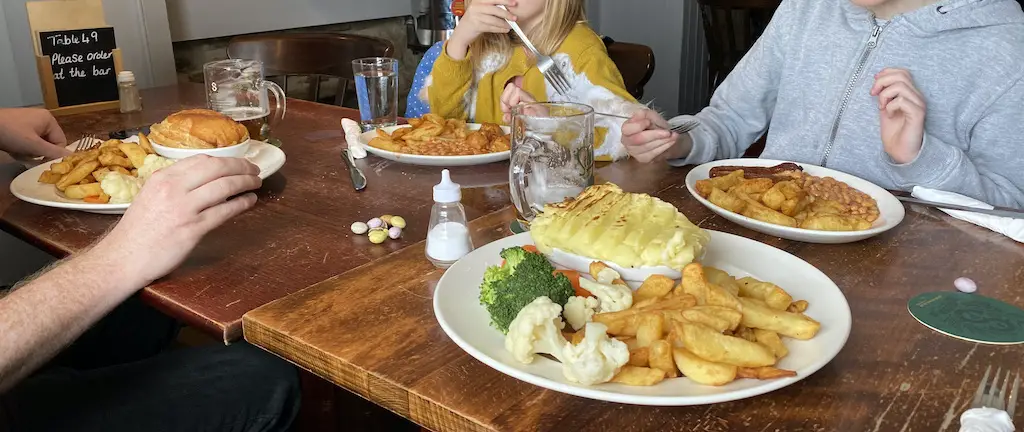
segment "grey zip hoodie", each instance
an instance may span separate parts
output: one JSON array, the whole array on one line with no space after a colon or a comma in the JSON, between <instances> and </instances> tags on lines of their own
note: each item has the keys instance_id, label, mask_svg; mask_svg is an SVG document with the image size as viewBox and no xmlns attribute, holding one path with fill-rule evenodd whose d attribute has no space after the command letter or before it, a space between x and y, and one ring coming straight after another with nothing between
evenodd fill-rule
<instances>
[{"instance_id":1,"label":"grey zip hoodie","mask_svg":"<svg viewBox=\"0 0 1024 432\"><path fill-rule=\"evenodd\" d=\"M1024 14L1016 0L945 0L884 22L876 20L869 11L843 0L784 0L761 38L716 91L709 106L696 115L702 125L691 133L694 148L687 158L671 162L677 166L739 156L770 127L763 157L825 166L864 178L885 188L907 190L917 185L960 193L999 206L1024 208ZM906 164L896 164L882 149L877 98L869 94L876 74L885 67L907 69L926 100L925 136L919 157Z\"/></svg>"}]
</instances>

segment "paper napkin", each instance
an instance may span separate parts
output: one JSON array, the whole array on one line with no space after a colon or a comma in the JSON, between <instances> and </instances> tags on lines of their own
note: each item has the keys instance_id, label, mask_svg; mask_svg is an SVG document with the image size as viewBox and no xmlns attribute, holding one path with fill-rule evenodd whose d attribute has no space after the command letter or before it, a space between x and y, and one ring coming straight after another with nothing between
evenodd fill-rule
<instances>
[{"instance_id":1,"label":"paper napkin","mask_svg":"<svg viewBox=\"0 0 1024 432\"><path fill-rule=\"evenodd\" d=\"M960 432L1012 432L1015 430L1012 421L1009 416L1005 411L992 408L975 408L967 411L962 414L960 419L961 423Z\"/></svg>"},{"instance_id":2,"label":"paper napkin","mask_svg":"<svg viewBox=\"0 0 1024 432\"><path fill-rule=\"evenodd\" d=\"M1024 219L1017 219L956 210L939 209L955 218L969 222L989 229L1007 236L1019 242L1024 243ZM917 198L932 201L984 209L993 209L993 206L978 200L955 193L915 186L911 194Z\"/></svg>"},{"instance_id":3,"label":"paper napkin","mask_svg":"<svg viewBox=\"0 0 1024 432\"><path fill-rule=\"evenodd\" d=\"M359 138L362 133L362 129L356 121L345 118L341 122L346 138L350 155L355 159L361 159L366 157L367 153Z\"/></svg>"}]
</instances>

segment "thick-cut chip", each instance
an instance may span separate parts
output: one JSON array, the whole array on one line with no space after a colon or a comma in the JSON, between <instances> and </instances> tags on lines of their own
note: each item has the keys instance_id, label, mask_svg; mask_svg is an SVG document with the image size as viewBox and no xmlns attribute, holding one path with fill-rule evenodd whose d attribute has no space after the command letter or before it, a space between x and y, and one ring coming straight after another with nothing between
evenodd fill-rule
<instances>
[{"instance_id":1,"label":"thick-cut chip","mask_svg":"<svg viewBox=\"0 0 1024 432\"><path fill-rule=\"evenodd\" d=\"M744 180L744 172L741 170L736 170L725 176L723 176L697 181L695 187L700 195L706 198L711 194L712 189L716 188L721 190L726 191L739 184Z\"/></svg>"},{"instance_id":2,"label":"thick-cut chip","mask_svg":"<svg viewBox=\"0 0 1024 432\"><path fill-rule=\"evenodd\" d=\"M651 344L649 348L649 363L651 368L659 369L665 372L668 378L674 378L679 376L679 372L673 359L673 349L672 344L665 340L658 340Z\"/></svg>"},{"instance_id":3,"label":"thick-cut chip","mask_svg":"<svg viewBox=\"0 0 1024 432\"><path fill-rule=\"evenodd\" d=\"M72 171L64 175L56 184L57 189L62 191L66 190L69 186L77 184L83 179L92 174L92 172L100 166L99 161L94 161L90 162L84 162L75 167Z\"/></svg>"},{"instance_id":4,"label":"thick-cut chip","mask_svg":"<svg viewBox=\"0 0 1024 432\"><path fill-rule=\"evenodd\" d=\"M99 146L99 148L102 152L103 149L112 148L116 148L120 145L122 141L117 139L112 139L105 141Z\"/></svg>"},{"instance_id":5,"label":"thick-cut chip","mask_svg":"<svg viewBox=\"0 0 1024 432\"><path fill-rule=\"evenodd\" d=\"M743 194L747 195L762 194L769 190L773 185L773 180L769 178L757 178L753 179L745 179L735 186L727 191L736 194Z\"/></svg>"},{"instance_id":6,"label":"thick-cut chip","mask_svg":"<svg viewBox=\"0 0 1024 432\"><path fill-rule=\"evenodd\" d=\"M611 382L634 386L652 386L659 383L665 379L665 372L659 369L631 366L628 365L621 368L619 372L612 378Z\"/></svg>"},{"instance_id":7,"label":"thick-cut chip","mask_svg":"<svg viewBox=\"0 0 1024 432\"><path fill-rule=\"evenodd\" d=\"M117 166L125 168L130 169L134 168L132 162L125 157L119 156L115 154L111 153L102 153L99 157L99 161L102 165L106 167Z\"/></svg>"},{"instance_id":8,"label":"thick-cut chip","mask_svg":"<svg viewBox=\"0 0 1024 432\"><path fill-rule=\"evenodd\" d=\"M589 268L589 272L591 276L596 280L600 272L606 269L610 269L609 265L599 261L595 261L590 264ZM611 283L618 285L627 285L621 278L617 278Z\"/></svg>"},{"instance_id":9,"label":"thick-cut chip","mask_svg":"<svg viewBox=\"0 0 1024 432\"><path fill-rule=\"evenodd\" d=\"M705 311L696 309L689 309L681 312L681 316L685 322L689 322L701 324L707 326L720 332L724 332L732 329L730 322L724 318L720 318ZM737 310L736 314L740 314Z\"/></svg>"},{"instance_id":10,"label":"thick-cut chip","mask_svg":"<svg viewBox=\"0 0 1024 432\"><path fill-rule=\"evenodd\" d=\"M757 342L756 336L751 328L741 325L733 331L733 336L752 342Z\"/></svg>"},{"instance_id":11,"label":"thick-cut chip","mask_svg":"<svg viewBox=\"0 0 1024 432\"><path fill-rule=\"evenodd\" d=\"M743 318L742 325L749 327L773 331L781 335L803 340L808 340L814 337L820 328L820 323L806 315L773 309L761 300L741 297Z\"/></svg>"},{"instance_id":12,"label":"thick-cut chip","mask_svg":"<svg viewBox=\"0 0 1024 432\"><path fill-rule=\"evenodd\" d=\"M747 207L747 202L735 195L727 193L717 188L712 188L711 192L708 197L708 200L712 203L729 211L736 213L741 213Z\"/></svg>"},{"instance_id":13,"label":"thick-cut chip","mask_svg":"<svg viewBox=\"0 0 1024 432\"><path fill-rule=\"evenodd\" d=\"M388 138L380 137L376 137L371 139L368 144L372 147L392 152L400 152L401 148L398 144L389 137Z\"/></svg>"},{"instance_id":14,"label":"thick-cut chip","mask_svg":"<svg viewBox=\"0 0 1024 432\"><path fill-rule=\"evenodd\" d=\"M709 305L704 305L702 306L696 306L690 309L691 310L703 312L724 320L729 323L728 330L735 330L740 324L742 320L742 313L738 309L725 306Z\"/></svg>"},{"instance_id":15,"label":"thick-cut chip","mask_svg":"<svg viewBox=\"0 0 1024 432\"><path fill-rule=\"evenodd\" d=\"M39 176L38 182L46 184L55 184L60 181L63 176L62 174L55 172L51 170L47 170L43 172Z\"/></svg>"},{"instance_id":16,"label":"thick-cut chip","mask_svg":"<svg viewBox=\"0 0 1024 432\"><path fill-rule=\"evenodd\" d=\"M155 150L152 146L148 138L145 134L139 133L139 146L148 154L156 154Z\"/></svg>"},{"instance_id":17,"label":"thick-cut chip","mask_svg":"<svg viewBox=\"0 0 1024 432\"><path fill-rule=\"evenodd\" d=\"M771 209L763 205L752 199L748 199L747 205L741 213L743 215L759 221L780 225L792 227L797 227L796 219Z\"/></svg>"},{"instance_id":18,"label":"thick-cut chip","mask_svg":"<svg viewBox=\"0 0 1024 432\"><path fill-rule=\"evenodd\" d=\"M734 365L712 362L704 359L683 348L674 348L673 353L674 361L679 370L688 378L700 384L706 385L717 386L728 384L736 379L738 368Z\"/></svg>"},{"instance_id":19,"label":"thick-cut chip","mask_svg":"<svg viewBox=\"0 0 1024 432\"><path fill-rule=\"evenodd\" d=\"M409 118L407 121L409 125L410 125L414 128L418 128L424 121L424 119L420 118Z\"/></svg>"},{"instance_id":20,"label":"thick-cut chip","mask_svg":"<svg viewBox=\"0 0 1024 432\"><path fill-rule=\"evenodd\" d=\"M65 197L72 199L83 199L92 196L99 196L104 193L99 183L90 183L92 184L81 185L77 184L68 186L64 191Z\"/></svg>"},{"instance_id":21,"label":"thick-cut chip","mask_svg":"<svg viewBox=\"0 0 1024 432\"><path fill-rule=\"evenodd\" d=\"M703 269L706 280L724 289L733 295L738 297L740 287L736 279L724 271L710 266L704 266Z\"/></svg>"},{"instance_id":22,"label":"thick-cut chip","mask_svg":"<svg viewBox=\"0 0 1024 432\"><path fill-rule=\"evenodd\" d=\"M676 285L673 279L662 275L652 275L644 281L634 294L634 303L647 299L654 298L658 299L665 296L671 292Z\"/></svg>"},{"instance_id":23,"label":"thick-cut chip","mask_svg":"<svg viewBox=\"0 0 1024 432\"><path fill-rule=\"evenodd\" d=\"M105 167L101 167L93 172L92 174L93 178L97 181L102 181L103 176L110 172L110 168Z\"/></svg>"},{"instance_id":24,"label":"thick-cut chip","mask_svg":"<svg viewBox=\"0 0 1024 432\"><path fill-rule=\"evenodd\" d=\"M614 336L636 336L640 322L641 313L640 315L637 310L631 309L621 311L595 314L592 321L607 325L607 333Z\"/></svg>"},{"instance_id":25,"label":"thick-cut chip","mask_svg":"<svg viewBox=\"0 0 1024 432\"><path fill-rule=\"evenodd\" d=\"M785 310L789 307L793 300L791 296L782 288L770 282L764 282L751 277L744 277L738 281L740 288L740 296L752 298L764 301L769 307L779 310Z\"/></svg>"},{"instance_id":26,"label":"thick-cut chip","mask_svg":"<svg viewBox=\"0 0 1024 432\"><path fill-rule=\"evenodd\" d=\"M737 373L737 378L745 378L762 380L766 380L797 376L795 371L780 369L770 366L765 367L751 368L738 368Z\"/></svg>"},{"instance_id":27,"label":"thick-cut chip","mask_svg":"<svg viewBox=\"0 0 1024 432\"><path fill-rule=\"evenodd\" d=\"M801 313L805 312L809 305L809 303L805 300L799 300L792 303L786 310L789 312L797 313Z\"/></svg>"},{"instance_id":28,"label":"thick-cut chip","mask_svg":"<svg viewBox=\"0 0 1024 432\"><path fill-rule=\"evenodd\" d=\"M674 322L676 332L682 338L684 346L696 355L709 361L725 363L743 367L757 367L774 365L776 359L769 349L759 344L735 337L724 335L709 327L695 323L680 325Z\"/></svg>"},{"instance_id":29,"label":"thick-cut chip","mask_svg":"<svg viewBox=\"0 0 1024 432\"><path fill-rule=\"evenodd\" d=\"M127 157L133 167L137 169L142 167L144 165L147 154L139 145L132 143L121 143L118 147Z\"/></svg>"},{"instance_id":30,"label":"thick-cut chip","mask_svg":"<svg viewBox=\"0 0 1024 432\"><path fill-rule=\"evenodd\" d=\"M637 328L636 338L640 347L649 347L653 342L662 338L664 334L664 319L661 314L653 313L646 313L639 316L639 324Z\"/></svg>"},{"instance_id":31,"label":"thick-cut chip","mask_svg":"<svg viewBox=\"0 0 1024 432\"><path fill-rule=\"evenodd\" d=\"M446 124L446 120L441 116L437 114L432 113L428 113L423 116L423 120L440 126L444 126Z\"/></svg>"},{"instance_id":32,"label":"thick-cut chip","mask_svg":"<svg viewBox=\"0 0 1024 432\"><path fill-rule=\"evenodd\" d=\"M788 355L788 349L784 344L778 334L772 331L761 329L752 329L757 342L769 348L778 360Z\"/></svg>"},{"instance_id":33,"label":"thick-cut chip","mask_svg":"<svg viewBox=\"0 0 1024 432\"><path fill-rule=\"evenodd\" d=\"M649 359L650 347L638 347L630 350L630 355L629 360L627 364L632 366L645 367L649 367Z\"/></svg>"},{"instance_id":34,"label":"thick-cut chip","mask_svg":"<svg viewBox=\"0 0 1024 432\"><path fill-rule=\"evenodd\" d=\"M57 162L50 165L50 171L54 171L52 172L63 175L69 173L76 166L72 162L68 161L63 161L61 162Z\"/></svg>"},{"instance_id":35,"label":"thick-cut chip","mask_svg":"<svg viewBox=\"0 0 1024 432\"><path fill-rule=\"evenodd\" d=\"M800 228L825 231L857 231L866 230L871 227L871 223L857 216L829 214L818 214L820 215L809 216L800 223Z\"/></svg>"}]
</instances>

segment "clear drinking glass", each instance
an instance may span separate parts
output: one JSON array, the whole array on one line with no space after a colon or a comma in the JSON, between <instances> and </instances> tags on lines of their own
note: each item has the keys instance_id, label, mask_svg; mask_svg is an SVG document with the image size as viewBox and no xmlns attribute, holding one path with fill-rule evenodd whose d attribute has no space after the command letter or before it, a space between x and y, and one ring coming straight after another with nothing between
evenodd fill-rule
<instances>
[{"instance_id":1,"label":"clear drinking glass","mask_svg":"<svg viewBox=\"0 0 1024 432\"><path fill-rule=\"evenodd\" d=\"M208 107L212 110L225 114L246 127L249 132L250 138L266 142L270 137L271 124L276 123L285 117L286 109L286 99L283 90L275 83L265 80L263 63L255 60L231 59L206 63L203 68L206 88ZM272 107L267 91L273 92L276 103ZM273 110L276 114L275 120L271 123L270 115Z\"/></svg>"},{"instance_id":2,"label":"clear drinking glass","mask_svg":"<svg viewBox=\"0 0 1024 432\"><path fill-rule=\"evenodd\" d=\"M353 69L360 113L360 124L364 132L397 124L399 65L398 59L375 57L353 60Z\"/></svg>"},{"instance_id":3,"label":"clear drinking glass","mask_svg":"<svg viewBox=\"0 0 1024 432\"><path fill-rule=\"evenodd\" d=\"M573 103L534 103L517 106L512 113L512 151L510 167L510 185L512 200L523 220L529 222L542 210L545 204L560 202L567 198L576 196L586 188L594 184L594 110L590 106Z\"/></svg>"}]
</instances>

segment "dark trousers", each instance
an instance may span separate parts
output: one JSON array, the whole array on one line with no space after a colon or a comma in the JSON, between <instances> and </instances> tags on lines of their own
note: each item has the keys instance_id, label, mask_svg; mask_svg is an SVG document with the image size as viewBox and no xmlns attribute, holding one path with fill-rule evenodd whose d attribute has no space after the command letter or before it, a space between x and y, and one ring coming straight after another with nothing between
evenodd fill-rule
<instances>
[{"instance_id":1,"label":"dark trousers","mask_svg":"<svg viewBox=\"0 0 1024 432\"><path fill-rule=\"evenodd\" d=\"M194 348L164 350L177 334L178 324L133 298L116 309L45 367L0 396L0 432L6 426L11 432L40 431L286 431L297 413L300 399L297 371L287 363L243 342L227 346L219 344Z\"/></svg>"}]
</instances>

